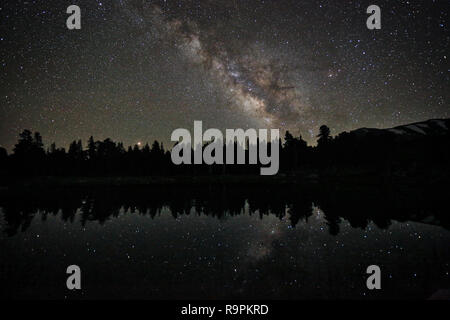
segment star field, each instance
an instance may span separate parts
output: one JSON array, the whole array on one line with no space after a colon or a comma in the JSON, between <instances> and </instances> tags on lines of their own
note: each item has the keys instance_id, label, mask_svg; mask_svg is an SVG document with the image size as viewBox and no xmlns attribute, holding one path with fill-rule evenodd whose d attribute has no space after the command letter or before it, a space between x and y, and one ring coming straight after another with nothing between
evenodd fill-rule
<instances>
[{"instance_id":1,"label":"star field","mask_svg":"<svg viewBox=\"0 0 450 320\"><path fill-rule=\"evenodd\" d=\"M171 131L180 127L192 129L194 120L203 120L204 127L229 128L278 128L300 134L311 144L321 124L328 124L333 134L362 127L386 127L433 118L449 117L450 68L448 46L450 41L448 21L449 1L350 1L343 3L336 1L165 1L125 0L79 1L5 1L0 6L0 120L0 145L11 150L20 132L26 128L41 132L47 146L52 142L65 147L74 139L86 139L93 134L96 140L109 137L126 145L157 139L169 144ZM66 26L66 9L71 3L81 7L81 30L68 30ZM368 30L366 26L366 9L371 3L381 7L381 30Z\"/></svg>"}]
</instances>

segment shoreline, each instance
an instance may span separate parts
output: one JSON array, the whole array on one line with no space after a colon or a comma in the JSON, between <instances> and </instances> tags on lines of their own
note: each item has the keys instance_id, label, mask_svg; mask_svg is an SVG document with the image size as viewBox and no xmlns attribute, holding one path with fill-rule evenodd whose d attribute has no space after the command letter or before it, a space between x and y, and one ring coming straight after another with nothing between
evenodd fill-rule
<instances>
[{"instance_id":1,"label":"shoreline","mask_svg":"<svg viewBox=\"0 0 450 320\"><path fill-rule=\"evenodd\" d=\"M378 185L405 185L414 186L440 184L449 184L449 179L445 177L438 177L430 175L418 176L411 177L394 175L390 176L373 174L320 174L311 173L280 174L273 176L247 175L215 175L207 176L203 175L195 176L142 176L138 177L134 176L99 176L91 177L87 176L79 177L63 177L53 176L31 177L9 177L3 180L0 186L0 191L12 188L35 187L87 187L130 186L128 187L165 185L178 186L195 186L219 184L234 185L283 185L312 186L319 187L322 185L334 184L341 185L359 185L363 186Z\"/></svg>"}]
</instances>

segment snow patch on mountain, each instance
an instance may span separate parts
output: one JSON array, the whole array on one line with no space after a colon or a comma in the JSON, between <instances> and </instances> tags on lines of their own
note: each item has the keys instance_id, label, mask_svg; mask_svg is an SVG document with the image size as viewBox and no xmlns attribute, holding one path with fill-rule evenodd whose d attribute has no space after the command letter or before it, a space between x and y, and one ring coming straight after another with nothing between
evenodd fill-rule
<instances>
[{"instance_id":1,"label":"snow patch on mountain","mask_svg":"<svg viewBox=\"0 0 450 320\"><path fill-rule=\"evenodd\" d=\"M448 129L445 122L442 120L431 120L429 121L435 123L444 129Z\"/></svg>"},{"instance_id":2,"label":"snow patch on mountain","mask_svg":"<svg viewBox=\"0 0 450 320\"><path fill-rule=\"evenodd\" d=\"M388 129L387 131L397 134L405 134L406 132L404 130L400 129L391 128L393 129Z\"/></svg>"},{"instance_id":3,"label":"snow patch on mountain","mask_svg":"<svg viewBox=\"0 0 450 320\"><path fill-rule=\"evenodd\" d=\"M414 131L419 133L421 134L425 134L427 133L416 125L406 125L408 126L404 126L407 128Z\"/></svg>"}]
</instances>

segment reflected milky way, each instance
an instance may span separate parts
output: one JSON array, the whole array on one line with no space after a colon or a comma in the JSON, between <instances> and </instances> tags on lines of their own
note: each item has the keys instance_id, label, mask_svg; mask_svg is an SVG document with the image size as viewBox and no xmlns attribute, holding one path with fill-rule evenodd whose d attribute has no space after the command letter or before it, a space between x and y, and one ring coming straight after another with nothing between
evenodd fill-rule
<instances>
[{"instance_id":1,"label":"reflected milky way","mask_svg":"<svg viewBox=\"0 0 450 320\"><path fill-rule=\"evenodd\" d=\"M20 297L33 297L33 288L38 287L40 298L55 297L69 294L59 285L68 264L78 264L82 267L84 284L83 297L140 298L288 298L425 298L449 284L450 241L449 222L444 212L443 190L420 191L421 197L409 192L410 203L400 201L404 191L395 191L359 188L334 193L286 187L259 187L213 186L179 190L175 187L166 186L157 188L125 188L51 190L41 193L22 191L19 196L10 195L0 198L2 238L0 261L6 261L5 295ZM365 288L365 267L375 263L383 269L383 290L375 293ZM380 204L378 192L384 192L386 201ZM27 202L20 201L21 197L28 198ZM67 297L77 298L76 293Z\"/></svg>"}]
</instances>

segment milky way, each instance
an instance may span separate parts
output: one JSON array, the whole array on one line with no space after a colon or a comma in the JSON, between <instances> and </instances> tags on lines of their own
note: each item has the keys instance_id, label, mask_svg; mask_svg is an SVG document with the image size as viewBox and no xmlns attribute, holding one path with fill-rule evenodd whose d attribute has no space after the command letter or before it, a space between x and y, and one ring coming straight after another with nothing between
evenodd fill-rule
<instances>
[{"instance_id":1,"label":"milky way","mask_svg":"<svg viewBox=\"0 0 450 320\"><path fill-rule=\"evenodd\" d=\"M192 128L194 120L203 120L205 127L230 128L278 128L300 134L310 143L314 143L319 126L327 123L333 134L362 127L386 127L433 118L449 117L450 68L448 61L448 1L374 1L382 10L382 30L368 30L366 25L368 1L243 1L200 1L94 0L70 2L80 6L82 14L82 30L68 30L65 23L67 2L54 1L7 1L1 5L0 102L0 144L10 151L23 128L40 131L47 145L53 141L63 146L78 138L85 140L92 134L97 140L108 137L130 144L157 139L169 143L170 133L177 127Z\"/></svg>"},{"instance_id":2,"label":"milky way","mask_svg":"<svg viewBox=\"0 0 450 320\"><path fill-rule=\"evenodd\" d=\"M168 19L163 15L162 8L145 1L142 6L135 7L126 1L120 1L121 9L126 13L122 16L128 18L136 28L142 28L146 41L164 41L170 43L179 50L193 63L205 69L215 85L230 102L230 106L234 106L244 113L257 119L268 125L277 127L290 123L292 119L301 119L307 104L301 98L301 92L294 86L283 85L284 78L288 73L288 68L284 68L264 55L258 55L257 52L264 52L264 49L252 44L237 53L230 53L226 48L225 43L226 39L218 40L218 36L214 30L202 31L195 21L178 19Z\"/></svg>"}]
</instances>

